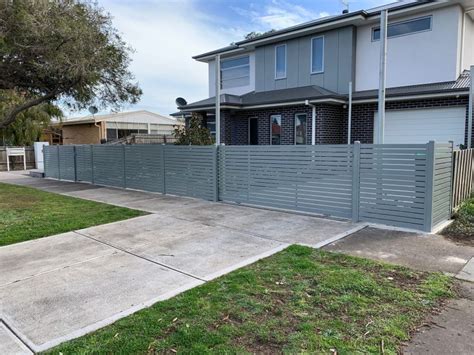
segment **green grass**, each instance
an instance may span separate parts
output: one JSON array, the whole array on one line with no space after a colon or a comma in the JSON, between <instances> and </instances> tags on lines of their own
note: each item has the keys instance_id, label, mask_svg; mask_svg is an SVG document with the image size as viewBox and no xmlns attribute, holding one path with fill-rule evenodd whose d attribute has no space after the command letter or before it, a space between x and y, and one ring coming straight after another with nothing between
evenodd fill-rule
<instances>
[{"instance_id":1,"label":"green grass","mask_svg":"<svg viewBox=\"0 0 474 355\"><path fill-rule=\"evenodd\" d=\"M27 187L17 186L0 183L0 246L2 246L70 231L139 216L145 214L144 212L109 205L50 193Z\"/></svg>"},{"instance_id":2,"label":"green grass","mask_svg":"<svg viewBox=\"0 0 474 355\"><path fill-rule=\"evenodd\" d=\"M454 222L449 226L443 230L442 234L458 242L469 245L474 246L474 197L461 204L462 205L457 212L454 217Z\"/></svg>"},{"instance_id":3,"label":"green grass","mask_svg":"<svg viewBox=\"0 0 474 355\"><path fill-rule=\"evenodd\" d=\"M49 352L58 354L115 353L192 353L196 354L217 353L330 353L332 348L339 354L368 353L380 353L382 344L386 354L397 354L403 341L407 341L415 327L420 325L425 317L445 298L453 296L451 279L443 274L416 272L405 268L299 246L293 246L271 257L241 269L166 301L160 302L93 333L54 348Z\"/></svg>"}]
</instances>

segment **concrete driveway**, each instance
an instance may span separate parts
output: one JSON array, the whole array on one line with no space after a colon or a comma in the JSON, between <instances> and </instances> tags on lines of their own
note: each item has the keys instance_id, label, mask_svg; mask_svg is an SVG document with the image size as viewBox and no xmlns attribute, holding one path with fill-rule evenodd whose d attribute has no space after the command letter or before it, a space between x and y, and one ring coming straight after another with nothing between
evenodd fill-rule
<instances>
[{"instance_id":1,"label":"concrete driveway","mask_svg":"<svg viewBox=\"0 0 474 355\"><path fill-rule=\"evenodd\" d=\"M320 247L354 232L363 226L348 222L184 198L132 191L32 178L14 173L0 173L0 182L29 186L43 190L148 211L149 215L0 248L0 353L24 353L30 350L41 351L109 324L120 318L236 269L277 252L294 243Z\"/></svg>"}]
</instances>

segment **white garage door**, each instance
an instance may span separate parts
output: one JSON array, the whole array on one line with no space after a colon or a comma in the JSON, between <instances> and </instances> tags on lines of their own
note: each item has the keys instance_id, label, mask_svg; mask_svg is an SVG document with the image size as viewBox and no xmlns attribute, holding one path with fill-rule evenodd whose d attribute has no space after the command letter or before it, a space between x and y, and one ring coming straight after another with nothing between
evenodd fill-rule
<instances>
[{"instance_id":1,"label":"white garage door","mask_svg":"<svg viewBox=\"0 0 474 355\"><path fill-rule=\"evenodd\" d=\"M442 143L453 141L455 146L465 143L465 119L466 111L465 107L456 107L453 108L419 109L415 110L400 110L386 111L385 128L385 136L384 143L389 144L424 144L431 140ZM377 111L375 117L374 142L376 141L377 123Z\"/></svg>"}]
</instances>

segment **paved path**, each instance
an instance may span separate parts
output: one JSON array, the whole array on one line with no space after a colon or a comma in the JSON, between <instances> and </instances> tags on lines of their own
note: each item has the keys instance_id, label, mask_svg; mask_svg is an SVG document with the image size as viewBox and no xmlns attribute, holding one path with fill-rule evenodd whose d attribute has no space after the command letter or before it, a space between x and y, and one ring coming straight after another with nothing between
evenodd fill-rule
<instances>
[{"instance_id":1,"label":"paved path","mask_svg":"<svg viewBox=\"0 0 474 355\"><path fill-rule=\"evenodd\" d=\"M27 352L27 347L35 351L47 349L63 341L80 336L152 304L279 251L294 243L319 247L363 227L347 222L191 199L48 180L31 178L17 173L0 173L0 182L29 186L43 190L148 211L150 215L21 243L0 248L0 317L4 325L0 330L0 353Z\"/></svg>"},{"instance_id":2,"label":"paved path","mask_svg":"<svg viewBox=\"0 0 474 355\"><path fill-rule=\"evenodd\" d=\"M456 244L449 240L437 235L432 235L366 228L344 239L328 245L324 249L402 265L425 271L439 271L447 273L461 279L474 281L472 277L474 273L474 248ZM432 317L414 336L412 340L402 351L406 354L474 354L474 282L460 282L460 298L449 302L441 313Z\"/></svg>"}]
</instances>

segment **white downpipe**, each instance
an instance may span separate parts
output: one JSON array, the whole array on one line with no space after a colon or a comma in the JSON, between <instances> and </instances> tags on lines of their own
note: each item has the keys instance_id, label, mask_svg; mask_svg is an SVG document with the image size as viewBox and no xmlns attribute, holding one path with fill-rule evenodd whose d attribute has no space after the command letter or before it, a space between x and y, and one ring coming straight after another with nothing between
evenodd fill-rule
<instances>
[{"instance_id":1,"label":"white downpipe","mask_svg":"<svg viewBox=\"0 0 474 355\"><path fill-rule=\"evenodd\" d=\"M305 105L312 107L312 124L311 141L311 145L315 145L316 143L316 107L315 105L310 103L309 100L305 100Z\"/></svg>"},{"instance_id":2,"label":"white downpipe","mask_svg":"<svg viewBox=\"0 0 474 355\"><path fill-rule=\"evenodd\" d=\"M348 112L348 139L347 144L351 145L351 133L352 115L352 93L353 89L352 86L353 86L352 82L353 81L349 82L349 93Z\"/></svg>"},{"instance_id":3,"label":"white downpipe","mask_svg":"<svg viewBox=\"0 0 474 355\"><path fill-rule=\"evenodd\" d=\"M379 80L378 107L378 129L377 136L378 140L376 143L380 144L384 144L385 113L385 102L386 80L386 71L387 49L387 34L388 10L382 10L380 17L380 57Z\"/></svg>"},{"instance_id":4,"label":"white downpipe","mask_svg":"<svg viewBox=\"0 0 474 355\"><path fill-rule=\"evenodd\" d=\"M215 89L216 95L215 111L216 125L216 144L218 147L221 143L221 136L220 138L221 132L220 126L221 120L220 110L221 82L220 57L220 54L217 54L215 59L216 73L216 91Z\"/></svg>"},{"instance_id":5,"label":"white downpipe","mask_svg":"<svg viewBox=\"0 0 474 355\"><path fill-rule=\"evenodd\" d=\"M470 86L469 105L468 124L468 128L467 147L468 149L472 148L472 124L473 126L474 104L474 66L473 64L470 68Z\"/></svg>"}]
</instances>

